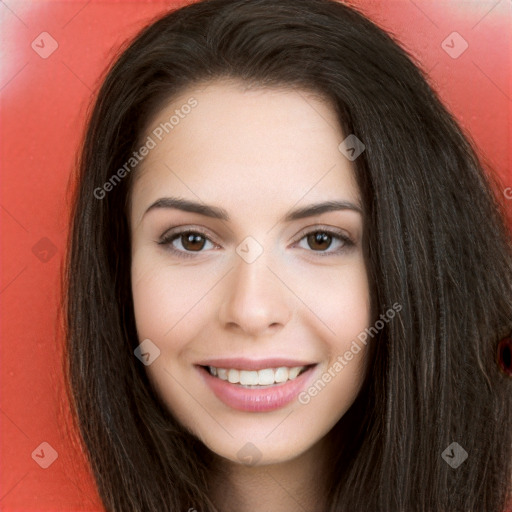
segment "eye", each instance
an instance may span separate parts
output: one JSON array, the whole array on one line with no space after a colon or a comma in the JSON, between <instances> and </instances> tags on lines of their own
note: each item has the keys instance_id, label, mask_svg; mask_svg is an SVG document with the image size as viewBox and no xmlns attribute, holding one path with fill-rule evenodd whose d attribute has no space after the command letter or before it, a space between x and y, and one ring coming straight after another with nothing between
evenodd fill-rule
<instances>
[{"instance_id":1,"label":"eye","mask_svg":"<svg viewBox=\"0 0 512 512\"><path fill-rule=\"evenodd\" d=\"M163 236L161 240L157 243L167 246L169 250L180 257L194 257L194 253L200 253L208 243L214 245L212 241L203 233L200 231L188 229L183 231L169 233ZM182 246L180 248L175 246Z\"/></svg>"},{"instance_id":2,"label":"eye","mask_svg":"<svg viewBox=\"0 0 512 512\"><path fill-rule=\"evenodd\" d=\"M179 257L192 258L197 254L201 253L205 249L217 247L206 234L199 230L188 229L169 232L162 237L158 244L166 246L172 253ZM322 228L318 228L313 230L302 232L298 240L295 245L299 245L304 239L308 247L301 247L316 253L320 256L326 256L340 253L355 245L353 241L344 233L330 229ZM337 242L338 248L330 251L327 250L333 245L333 241ZM211 243L211 247L207 246Z\"/></svg>"},{"instance_id":3,"label":"eye","mask_svg":"<svg viewBox=\"0 0 512 512\"><path fill-rule=\"evenodd\" d=\"M307 247L302 248L308 248L322 256L338 254L350 247L354 246L354 242L346 235L340 232L329 229L325 229L317 228L317 229L303 233L298 242L306 241ZM337 249L330 251L326 251L332 246L333 241L337 241L338 247Z\"/></svg>"}]
</instances>

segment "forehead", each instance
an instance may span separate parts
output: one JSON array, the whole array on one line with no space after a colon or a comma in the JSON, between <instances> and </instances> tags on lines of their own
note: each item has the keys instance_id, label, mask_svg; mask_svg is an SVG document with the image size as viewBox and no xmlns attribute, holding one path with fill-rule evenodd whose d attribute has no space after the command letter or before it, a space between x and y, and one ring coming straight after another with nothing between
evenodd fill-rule
<instances>
[{"instance_id":1,"label":"forehead","mask_svg":"<svg viewBox=\"0 0 512 512\"><path fill-rule=\"evenodd\" d=\"M154 146L135 171L132 194L133 218L140 218L143 206L167 193L221 204L235 202L243 209L242 203L251 209L256 205L278 205L285 201L288 206L307 194L309 200L339 199L341 194L345 199L359 202L359 196L352 165L338 150L338 146L344 138L334 109L329 102L307 91L282 88L248 88L242 83L234 81L218 81L185 90L159 111L153 119L142 139L153 138Z\"/></svg>"}]
</instances>

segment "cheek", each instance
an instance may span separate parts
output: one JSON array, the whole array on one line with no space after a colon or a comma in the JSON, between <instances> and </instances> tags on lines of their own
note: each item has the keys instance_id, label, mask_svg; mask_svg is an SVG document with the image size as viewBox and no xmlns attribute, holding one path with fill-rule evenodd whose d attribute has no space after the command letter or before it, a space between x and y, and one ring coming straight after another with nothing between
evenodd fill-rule
<instances>
[{"instance_id":1,"label":"cheek","mask_svg":"<svg viewBox=\"0 0 512 512\"><path fill-rule=\"evenodd\" d=\"M156 391L182 423L187 424L189 420L187 411L194 410L194 402L187 393L183 393L180 383L187 382L186 364L189 348L189 341L198 337L205 328L207 313L205 307L206 301L201 299L212 285L212 275L203 277L199 267L190 267L185 271L177 266L162 262L162 258L156 258L151 254L144 255L144 251L140 250L132 260L132 291L137 333L139 342L149 338L159 349L159 356L144 369Z\"/></svg>"},{"instance_id":2,"label":"cheek","mask_svg":"<svg viewBox=\"0 0 512 512\"><path fill-rule=\"evenodd\" d=\"M201 321L204 315L204 303L203 299L214 281L215 276L211 272L207 274L199 267L190 267L185 270L175 265L165 263L163 258L149 254L146 258L141 250L134 258L132 262L132 290L135 316L137 328L140 337L155 338L163 341L173 339L188 339L175 334L179 331L192 331L201 327Z\"/></svg>"},{"instance_id":3,"label":"cheek","mask_svg":"<svg viewBox=\"0 0 512 512\"><path fill-rule=\"evenodd\" d=\"M174 321L174 312L183 305L183 301L178 300L178 295L174 290L171 294L171 288L165 286L165 281L158 266L140 265L134 264L132 274L132 288L134 311L138 333L141 338L159 339L163 337L166 332L173 327Z\"/></svg>"},{"instance_id":4,"label":"cheek","mask_svg":"<svg viewBox=\"0 0 512 512\"><path fill-rule=\"evenodd\" d=\"M363 266L357 266L343 278L342 282L332 292L326 309L329 314L328 321L337 335L333 344L333 348L338 355L343 353L349 349L353 341L370 326L371 317L370 294L366 271ZM365 345L361 345L361 353L364 352Z\"/></svg>"},{"instance_id":5,"label":"cheek","mask_svg":"<svg viewBox=\"0 0 512 512\"><path fill-rule=\"evenodd\" d=\"M363 382L367 362L368 346L362 340L361 336L370 326L371 316L370 293L366 270L363 265L358 265L346 278L346 285L339 286L338 297L332 297L333 303L337 301L340 307L338 312L331 310L332 315L330 319L337 335L333 342L329 367L330 375L334 375L333 380L339 379L334 385L343 393L351 395L354 400Z\"/></svg>"},{"instance_id":6,"label":"cheek","mask_svg":"<svg viewBox=\"0 0 512 512\"><path fill-rule=\"evenodd\" d=\"M371 317L370 294L366 269L361 257L336 268L315 269L314 276L304 271L296 274L300 277L298 289L304 302L313 314L308 314L310 328L323 343L325 356L319 377L321 382L314 383L316 388L311 390L311 397L315 403L315 408L334 420L347 409L356 397L363 382L367 363L368 345L370 338L363 342L365 331L370 327Z\"/></svg>"},{"instance_id":7,"label":"cheek","mask_svg":"<svg viewBox=\"0 0 512 512\"><path fill-rule=\"evenodd\" d=\"M211 326L213 312L208 293L222 276L215 268L198 265L181 266L170 263L160 256L142 248L135 253L132 259L132 291L136 326L139 343L148 338L158 347L159 355L152 363L145 367L145 371L158 392L168 404L170 409L177 413L177 405L185 403L178 410L193 410L193 404L186 401L188 395L184 394L178 382L186 383L195 345L190 341L202 339Z\"/></svg>"},{"instance_id":8,"label":"cheek","mask_svg":"<svg viewBox=\"0 0 512 512\"><path fill-rule=\"evenodd\" d=\"M348 339L353 339L362 331L369 326L370 318L370 309L369 292L365 274L361 272L356 271L347 278L337 289L332 291L326 303L325 308L328 323L336 334L336 338L343 347Z\"/></svg>"},{"instance_id":9,"label":"cheek","mask_svg":"<svg viewBox=\"0 0 512 512\"><path fill-rule=\"evenodd\" d=\"M340 353L356 337L369 326L371 320L370 301L370 295L366 269L361 257L356 255L344 265L319 267L304 267L300 269L295 269L294 283L297 294L310 312L311 324L315 329L317 336L326 341L332 352Z\"/></svg>"}]
</instances>

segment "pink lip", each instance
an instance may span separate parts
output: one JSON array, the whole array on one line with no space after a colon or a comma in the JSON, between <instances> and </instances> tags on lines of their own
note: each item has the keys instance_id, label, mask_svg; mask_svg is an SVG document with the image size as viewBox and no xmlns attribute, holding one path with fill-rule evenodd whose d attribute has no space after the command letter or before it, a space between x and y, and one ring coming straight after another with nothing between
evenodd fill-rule
<instances>
[{"instance_id":1,"label":"pink lip","mask_svg":"<svg viewBox=\"0 0 512 512\"><path fill-rule=\"evenodd\" d=\"M309 368L296 378L288 381L284 383L278 384L261 389L255 389L245 388L237 384L233 384L211 375L207 369L197 366L198 369L203 379L213 392L217 398L230 407L237 410L252 412L265 412L275 410L283 407L291 402L307 384L313 374L314 367ZM265 368L281 366L289 366L286 364L281 364L274 366L264 366ZM307 366L293 362L293 366ZM236 364L232 366L228 365L228 368L237 368ZM230 364L234 364L232 359ZM269 364L267 360L264 364ZM211 363L210 366L216 366Z\"/></svg>"},{"instance_id":2,"label":"pink lip","mask_svg":"<svg viewBox=\"0 0 512 512\"><path fill-rule=\"evenodd\" d=\"M248 370L259 370L269 368L287 367L291 368L294 367L307 366L313 364L311 361L303 361L281 358L260 359L262 360L242 358L220 358L216 359L205 360L195 364L202 366L211 366L217 368Z\"/></svg>"}]
</instances>

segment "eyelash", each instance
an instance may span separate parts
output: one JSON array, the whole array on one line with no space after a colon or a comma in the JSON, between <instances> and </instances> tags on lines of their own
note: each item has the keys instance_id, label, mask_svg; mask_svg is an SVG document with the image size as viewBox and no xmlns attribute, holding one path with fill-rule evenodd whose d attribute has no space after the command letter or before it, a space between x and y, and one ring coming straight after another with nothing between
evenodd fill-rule
<instances>
[{"instance_id":1,"label":"eyelash","mask_svg":"<svg viewBox=\"0 0 512 512\"><path fill-rule=\"evenodd\" d=\"M199 234L208 241L213 243L207 235L201 229L192 229L188 228L180 231L171 233L163 236L157 243L168 247L168 250L177 256L183 258L194 258L198 254L204 252L203 250L197 251L187 251L179 250L173 247L172 242L185 234ZM347 236L338 231L326 228L318 227L309 231L303 231L298 239L293 243L296 244L311 234L323 233L344 243L340 249L331 252L323 251L316 251L310 250L309 252L317 253L321 257L325 257L341 253L356 244Z\"/></svg>"}]
</instances>

